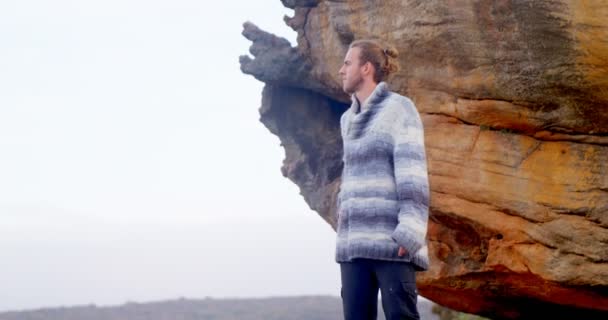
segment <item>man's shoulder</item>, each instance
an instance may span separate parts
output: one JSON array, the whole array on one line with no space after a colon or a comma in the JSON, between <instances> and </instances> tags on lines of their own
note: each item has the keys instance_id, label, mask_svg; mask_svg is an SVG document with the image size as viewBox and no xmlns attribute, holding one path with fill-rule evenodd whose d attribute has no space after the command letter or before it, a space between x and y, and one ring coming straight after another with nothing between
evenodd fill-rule
<instances>
[{"instance_id":1,"label":"man's shoulder","mask_svg":"<svg viewBox=\"0 0 608 320\"><path fill-rule=\"evenodd\" d=\"M423 131L423 126L421 117L413 101L408 97L395 92L391 92L386 110L385 120L396 126L392 127L398 129L406 127L410 130L418 129Z\"/></svg>"},{"instance_id":2,"label":"man's shoulder","mask_svg":"<svg viewBox=\"0 0 608 320\"><path fill-rule=\"evenodd\" d=\"M388 109L392 112L400 113L409 114L413 112L417 113L417 110L413 101L409 97L405 96L393 91L391 91L388 96L386 100Z\"/></svg>"}]
</instances>

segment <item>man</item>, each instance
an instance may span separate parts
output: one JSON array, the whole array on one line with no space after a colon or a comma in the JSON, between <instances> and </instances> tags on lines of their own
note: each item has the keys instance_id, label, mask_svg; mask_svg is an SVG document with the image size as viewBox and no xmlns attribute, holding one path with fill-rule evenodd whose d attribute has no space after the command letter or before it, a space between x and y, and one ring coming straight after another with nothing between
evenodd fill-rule
<instances>
[{"instance_id":1,"label":"man","mask_svg":"<svg viewBox=\"0 0 608 320\"><path fill-rule=\"evenodd\" d=\"M345 320L376 319L377 311L378 289L381 293L383 309L387 320L406 319L419 319L415 278L415 272L428 269L428 251L426 241L429 199L429 189L423 129L419 114L411 100L390 90L383 80L398 69L396 49L382 47L377 41L359 40L351 44L339 73L343 82L343 90L352 96L352 105L341 117L341 131L344 147L342 180L338 197L338 221L336 251L336 261L341 265L342 295Z\"/></svg>"}]
</instances>

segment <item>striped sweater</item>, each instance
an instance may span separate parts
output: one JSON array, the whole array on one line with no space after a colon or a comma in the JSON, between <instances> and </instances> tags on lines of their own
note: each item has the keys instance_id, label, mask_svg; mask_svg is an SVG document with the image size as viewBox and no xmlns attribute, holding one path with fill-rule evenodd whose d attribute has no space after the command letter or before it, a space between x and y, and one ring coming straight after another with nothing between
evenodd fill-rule
<instances>
[{"instance_id":1,"label":"striped sweater","mask_svg":"<svg viewBox=\"0 0 608 320\"><path fill-rule=\"evenodd\" d=\"M353 104L342 116L340 122L344 148L342 180L337 200L338 218L336 249L336 262L347 262L354 258L366 258L383 260L412 262L420 271L428 269L428 248L426 242L429 200L429 189L423 129L419 114L411 100L389 90L385 82L380 82L367 100L368 106L361 111L360 103L353 97ZM398 249L400 245L407 250L406 256L398 257Z\"/></svg>"}]
</instances>

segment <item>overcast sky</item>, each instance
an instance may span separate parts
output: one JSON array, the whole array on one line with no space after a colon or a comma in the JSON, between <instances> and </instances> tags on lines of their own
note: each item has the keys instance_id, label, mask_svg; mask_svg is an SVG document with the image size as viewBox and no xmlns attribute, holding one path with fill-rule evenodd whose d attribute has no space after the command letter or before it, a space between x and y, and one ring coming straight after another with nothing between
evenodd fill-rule
<instances>
[{"instance_id":1,"label":"overcast sky","mask_svg":"<svg viewBox=\"0 0 608 320\"><path fill-rule=\"evenodd\" d=\"M9 0L0 2L0 311L55 306L89 304L105 305L179 298L240 297L310 294L339 295L339 266L333 261L335 233L301 198L298 187L281 175L280 167L285 154L278 141L259 121L259 109L263 84L239 71L238 56L247 53L250 42L241 36L242 22L250 20L262 28L295 41L296 34L283 23L283 15L294 15L278 1L122 0L69 1Z\"/></svg>"}]
</instances>

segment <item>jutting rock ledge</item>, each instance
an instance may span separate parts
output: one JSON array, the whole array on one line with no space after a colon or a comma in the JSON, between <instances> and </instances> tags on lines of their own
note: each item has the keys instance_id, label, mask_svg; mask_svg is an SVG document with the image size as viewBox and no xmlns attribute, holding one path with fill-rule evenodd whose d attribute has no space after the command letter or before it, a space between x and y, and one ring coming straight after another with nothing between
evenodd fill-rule
<instances>
[{"instance_id":1,"label":"jutting rock ledge","mask_svg":"<svg viewBox=\"0 0 608 320\"><path fill-rule=\"evenodd\" d=\"M470 0L446 1L282 0L284 5L295 10L293 16L284 19L298 34L298 45L294 48L286 41L245 22L243 35L253 42L250 51L254 58L241 56L241 70L266 83L260 110L261 120L280 139L287 154L281 172L299 186L306 203L335 228L335 197L340 184L342 147L338 118L351 102L343 92L337 72L351 40L362 38L376 38L394 45L400 52L401 71L389 80L392 89L413 99L423 119L431 189L431 211L428 236L432 269L417 276L420 294L453 309L500 319L600 319L608 316L608 18L608 2L600 0L578 1L474 1Z\"/></svg>"}]
</instances>

